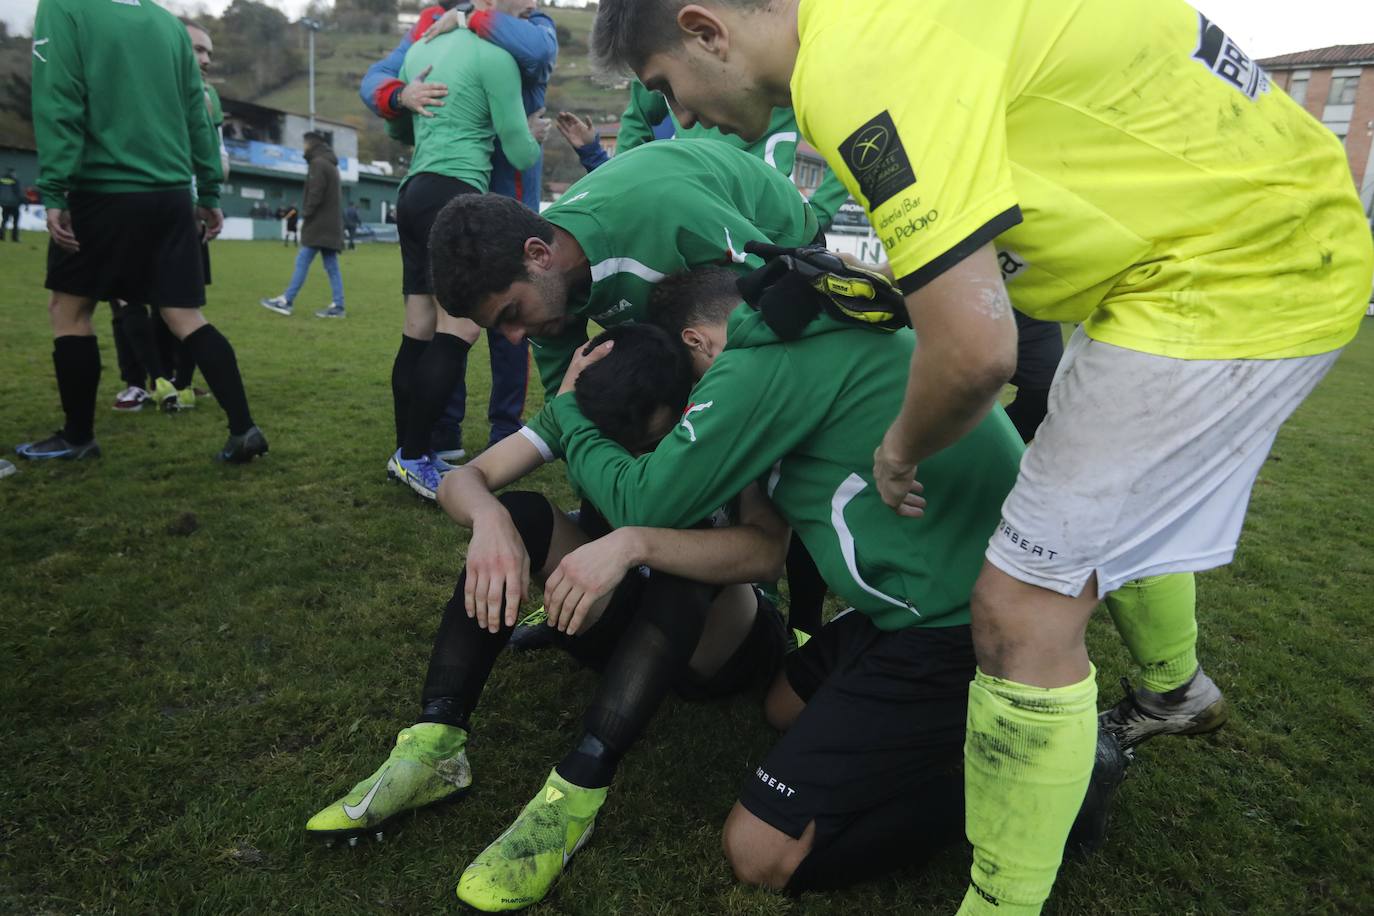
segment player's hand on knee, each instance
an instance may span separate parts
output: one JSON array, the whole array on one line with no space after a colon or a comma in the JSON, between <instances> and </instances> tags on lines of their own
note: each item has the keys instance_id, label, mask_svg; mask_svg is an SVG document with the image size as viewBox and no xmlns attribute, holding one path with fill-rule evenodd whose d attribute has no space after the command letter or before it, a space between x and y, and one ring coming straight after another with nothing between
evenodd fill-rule
<instances>
[{"instance_id":1,"label":"player's hand on knee","mask_svg":"<svg viewBox=\"0 0 1374 916\"><path fill-rule=\"evenodd\" d=\"M475 523L467 556L464 595L465 610L482 628L494 633L503 626L515 626L522 600L528 595L530 571L529 556L517 531L507 518L504 523L492 520L480 526Z\"/></svg>"},{"instance_id":2,"label":"player's hand on knee","mask_svg":"<svg viewBox=\"0 0 1374 916\"><path fill-rule=\"evenodd\" d=\"M559 395L573 391L578 377L589 366L599 361L610 353L614 345L614 340L608 340L593 348L585 345L577 348L568 369L565 374L558 392Z\"/></svg>"},{"instance_id":3,"label":"player's hand on knee","mask_svg":"<svg viewBox=\"0 0 1374 916\"><path fill-rule=\"evenodd\" d=\"M888 440L891 435L891 431L875 451L873 474L881 499L901 516L916 518L923 516L926 501L922 495L924 487L915 479L917 467L915 463L907 462L895 456L889 446Z\"/></svg>"},{"instance_id":4,"label":"player's hand on knee","mask_svg":"<svg viewBox=\"0 0 1374 916\"><path fill-rule=\"evenodd\" d=\"M596 622L606 603L600 600L610 595L635 563L633 539L629 529L618 529L567 554L545 583L545 610L550 625L569 635L578 635Z\"/></svg>"}]
</instances>

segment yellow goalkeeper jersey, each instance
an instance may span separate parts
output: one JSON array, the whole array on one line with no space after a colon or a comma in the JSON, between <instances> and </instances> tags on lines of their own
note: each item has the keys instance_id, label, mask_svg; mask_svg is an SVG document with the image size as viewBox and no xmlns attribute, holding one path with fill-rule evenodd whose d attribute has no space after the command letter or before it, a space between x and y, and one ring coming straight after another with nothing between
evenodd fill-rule
<instances>
[{"instance_id":1,"label":"yellow goalkeeper jersey","mask_svg":"<svg viewBox=\"0 0 1374 916\"><path fill-rule=\"evenodd\" d=\"M1013 304L1033 317L1080 322L1094 339L1145 352L1190 359L1273 358L1310 355L1338 348L1354 337L1370 293L1374 248L1340 141L1277 88L1221 27L1180 0L800 0L798 56L791 86L799 127L866 209L904 290L911 293L984 244L995 242Z\"/></svg>"}]
</instances>

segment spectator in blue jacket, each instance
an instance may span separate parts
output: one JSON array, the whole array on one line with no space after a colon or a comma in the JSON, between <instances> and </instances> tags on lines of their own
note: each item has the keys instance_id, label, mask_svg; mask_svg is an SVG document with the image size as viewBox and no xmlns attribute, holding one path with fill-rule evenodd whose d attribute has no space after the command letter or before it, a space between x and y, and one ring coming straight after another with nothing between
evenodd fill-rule
<instances>
[{"instance_id":1,"label":"spectator in blue jacket","mask_svg":"<svg viewBox=\"0 0 1374 916\"><path fill-rule=\"evenodd\" d=\"M406 54L413 43L429 34L464 27L512 54L521 72L524 108L529 115L544 108L547 83L557 58L558 44L553 19L538 10L534 0L477 0L472 4L449 1L424 9L414 29L384 58L371 66L363 78L359 95L371 111L387 120L413 116L432 117L428 109L442 105L448 87L425 81L427 71L407 85L397 77ZM492 383L488 414L491 430L488 446L515 432L520 427L528 383L529 362L528 341L515 346L498 334L487 334L492 371ZM542 188L542 159L521 173L512 167L498 145L493 154L490 191L517 199L538 212ZM466 458L461 441L461 424L465 414L466 382L460 382L432 436L437 456L449 462Z\"/></svg>"}]
</instances>

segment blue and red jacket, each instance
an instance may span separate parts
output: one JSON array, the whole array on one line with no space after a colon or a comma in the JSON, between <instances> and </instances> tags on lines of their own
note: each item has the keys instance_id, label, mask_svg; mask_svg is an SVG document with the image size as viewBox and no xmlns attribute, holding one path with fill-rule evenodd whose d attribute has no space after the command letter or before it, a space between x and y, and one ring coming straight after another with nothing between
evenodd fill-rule
<instances>
[{"instance_id":1,"label":"blue and red jacket","mask_svg":"<svg viewBox=\"0 0 1374 916\"><path fill-rule=\"evenodd\" d=\"M557 58L558 45L554 21L546 14L536 11L524 19L493 10L473 12L467 19L467 27L480 37L507 51L515 59L522 77L522 92L525 109L528 115L544 107L547 84ZM423 10L416 25L392 52L369 68L361 82L360 98L374 114L389 120L410 112L396 107L396 99L405 84L397 78L407 51L446 10L436 5ZM514 169L503 154L498 141L492 159L490 191L517 199L538 211L542 179L542 159L522 173Z\"/></svg>"}]
</instances>

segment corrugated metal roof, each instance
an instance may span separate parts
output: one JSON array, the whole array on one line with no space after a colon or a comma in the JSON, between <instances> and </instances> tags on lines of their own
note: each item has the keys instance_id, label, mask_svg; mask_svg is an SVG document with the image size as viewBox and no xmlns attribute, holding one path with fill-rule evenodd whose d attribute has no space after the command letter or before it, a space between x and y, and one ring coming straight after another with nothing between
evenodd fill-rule
<instances>
[{"instance_id":1,"label":"corrugated metal roof","mask_svg":"<svg viewBox=\"0 0 1374 916\"><path fill-rule=\"evenodd\" d=\"M1263 67L1270 70L1281 69L1289 69L1308 66L1329 66L1334 67L1361 64L1374 64L1374 43L1367 44L1339 45L1291 53L1263 59L1257 62Z\"/></svg>"}]
</instances>

